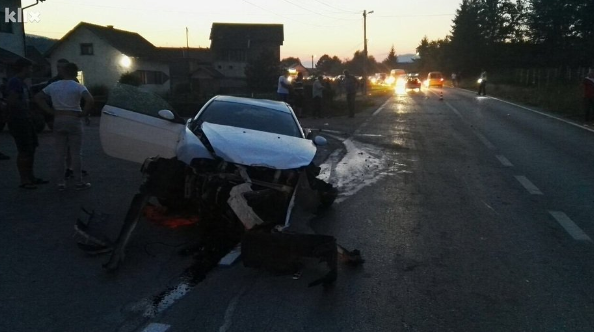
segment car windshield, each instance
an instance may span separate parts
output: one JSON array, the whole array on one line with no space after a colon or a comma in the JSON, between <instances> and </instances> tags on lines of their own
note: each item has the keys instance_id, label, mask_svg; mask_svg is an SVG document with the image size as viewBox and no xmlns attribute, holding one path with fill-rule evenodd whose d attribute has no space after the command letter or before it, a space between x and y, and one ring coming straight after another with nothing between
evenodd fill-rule
<instances>
[{"instance_id":1,"label":"car windshield","mask_svg":"<svg viewBox=\"0 0 594 332\"><path fill-rule=\"evenodd\" d=\"M290 113L280 111L260 106L234 102L218 101L215 100L206 107L190 124L191 130L195 133L200 130L202 123L207 122L216 124L255 130L296 137L302 137L301 132L296 122Z\"/></svg>"}]
</instances>

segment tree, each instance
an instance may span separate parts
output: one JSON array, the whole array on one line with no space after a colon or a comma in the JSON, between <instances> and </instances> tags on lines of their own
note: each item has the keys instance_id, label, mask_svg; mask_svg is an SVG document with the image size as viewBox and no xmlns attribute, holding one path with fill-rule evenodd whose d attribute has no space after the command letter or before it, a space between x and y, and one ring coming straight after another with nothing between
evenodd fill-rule
<instances>
[{"instance_id":1,"label":"tree","mask_svg":"<svg viewBox=\"0 0 594 332\"><path fill-rule=\"evenodd\" d=\"M301 62L299 58L295 57L288 57L281 60L280 65L283 68L287 68L293 65L297 64L301 64Z\"/></svg>"},{"instance_id":2,"label":"tree","mask_svg":"<svg viewBox=\"0 0 594 332\"><path fill-rule=\"evenodd\" d=\"M320 57L315 66L317 70L325 74L334 75L339 75L343 69L343 64L341 60L336 56L331 57L325 53L324 55Z\"/></svg>"},{"instance_id":3,"label":"tree","mask_svg":"<svg viewBox=\"0 0 594 332\"><path fill-rule=\"evenodd\" d=\"M396 68L398 64L398 59L395 50L394 46L393 44L388 55L382 62L387 68L388 69L392 69Z\"/></svg>"},{"instance_id":4,"label":"tree","mask_svg":"<svg viewBox=\"0 0 594 332\"><path fill-rule=\"evenodd\" d=\"M362 51L357 50L354 54L352 59L345 61L345 66L352 74L357 75L363 75L363 71L364 55ZM378 66L377 62L373 56L368 56L367 63L366 62L367 68L367 74L378 71Z\"/></svg>"},{"instance_id":5,"label":"tree","mask_svg":"<svg viewBox=\"0 0 594 332\"><path fill-rule=\"evenodd\" d=\"M271 51L263 51L259 56L254 59L249 61L245 70L247 85L252 91L263 92L269 91L275 88L277 80L281 72L280 64L277 56Z\"/></svg>"}]
</instances>

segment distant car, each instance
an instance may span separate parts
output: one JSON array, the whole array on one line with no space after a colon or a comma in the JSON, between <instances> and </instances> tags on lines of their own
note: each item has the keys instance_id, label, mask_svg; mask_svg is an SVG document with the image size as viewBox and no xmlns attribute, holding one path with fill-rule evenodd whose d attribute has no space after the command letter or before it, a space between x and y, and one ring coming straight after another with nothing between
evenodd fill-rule
<instances>
[{"instance_id":1,"label":"distant car","mask_svg":"<svg viewBox=\"0 0 594 332\"><path fill-rule=\"evenodd\" d=\"M421 89L422 83L418 76L414 75L410 75L407 79L406 84L405 86L406 90L413 90L420 91Z\"/></svg>"},{"instance_id":2,"label":"distant car","mask_svg":"<svg viewBox=\"0 0 594 332\"><path fill-rule=\"evenodd\" d=\"M444 78L441 72L430 72L427 79L426 84L427 87L436 86L441 87L439 88L443 87Z\"/></svg>"}]
</instances>

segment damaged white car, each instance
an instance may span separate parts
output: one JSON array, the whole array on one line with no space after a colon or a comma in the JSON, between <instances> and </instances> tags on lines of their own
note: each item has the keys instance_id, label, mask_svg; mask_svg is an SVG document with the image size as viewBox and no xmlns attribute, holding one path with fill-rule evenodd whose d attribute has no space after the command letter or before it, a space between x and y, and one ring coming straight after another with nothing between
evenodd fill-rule
<instances>
[{"instance_id":1,"label":"damaged white car","mask_svg":"<svg viewBox=\"0 0 594 332\"><path fill-rule=\"evenodd\" d=\"M316 145L326 144L326 140L321 136L309 137L303 130L289 105L282 102L226 96L217 96L208 101L194 118L185 121L175 114L167 103L154 94L126 85L119 85L111 91L109 99L102 111L100 131L103 150L110 156L144 164L141 169L146 179L132 202L118 238L111 246L113 251L106 268L115 270L124 258L125 248L147 202L152 198L173 213L200 216L201 222L208 223L204 242L227 242L231 248L241 240L243 263L248 266L266 266L299 256L317 257L328 263L331 271L321 282L330 283L336 278L337 247L334 237L303 233L298 227L294 227L295 220L316 212L318 208L330 206L338 194L333 186L317 178L320 169L312 163L317 150ZM358 252L349 252L338 246L338 252L359 261ZM215 234L225 234L225 240Z\"/></svg>"}]
</instances>

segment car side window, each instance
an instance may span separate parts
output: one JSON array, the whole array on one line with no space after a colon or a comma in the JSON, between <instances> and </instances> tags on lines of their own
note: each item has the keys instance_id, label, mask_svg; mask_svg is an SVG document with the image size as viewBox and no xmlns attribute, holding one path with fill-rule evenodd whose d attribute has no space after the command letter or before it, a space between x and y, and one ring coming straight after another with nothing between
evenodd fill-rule
<instances>
[{"instance_id":1,"label":"car side window","mask_svg":"<svg viewBox=\"0 0 594 332\"><path fill-rule=\"evenodd\" d=\"M159 117L158 112L161 110L172 110L172 106L156 94L139 88L134 86L123 84L117 84L110 92L106 105L111 106L146 115L154 117Z\"/></svg>"}]
</instances>

